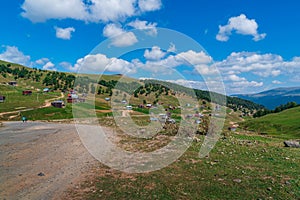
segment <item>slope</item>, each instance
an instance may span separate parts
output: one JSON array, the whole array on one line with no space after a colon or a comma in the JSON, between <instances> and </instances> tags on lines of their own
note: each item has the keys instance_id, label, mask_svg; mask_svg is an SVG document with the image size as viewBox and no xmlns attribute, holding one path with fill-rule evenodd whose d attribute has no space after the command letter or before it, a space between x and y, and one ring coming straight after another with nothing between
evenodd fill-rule
<instances>
[{"instance_id":1,"label":"slope","mask_svg":"<svg viewBox=\"0 0 300 200\"><path fill-rule=\"evenodd\" d=\"M300 107L296 107L296 108L289 109L279 113L270 114L259 118L251 119L247 121L241 123L241 126L250 131L252 131L256 132L260 134L265 134L274 136L282 138L293 139L297 138L300 139L300 125L299 121L300 117Z\"/></svg>"}]
</instances>

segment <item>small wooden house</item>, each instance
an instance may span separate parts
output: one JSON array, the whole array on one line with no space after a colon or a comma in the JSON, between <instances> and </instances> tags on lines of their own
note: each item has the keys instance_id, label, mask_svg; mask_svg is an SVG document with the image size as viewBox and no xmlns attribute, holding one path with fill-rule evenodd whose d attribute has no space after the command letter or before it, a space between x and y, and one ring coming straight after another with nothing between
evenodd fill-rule
<instances>
[{"instance_id":1,"label":"small wooden house","mask_svg":"<svg viewBox=\"0 0 300 200\"><path fill-rule=\"evenodd\" d=\"M49 92L51 90L48 88L44 88L43 91L45 93Z\"/></svg>"},{"instance_id":2,"label":"small wooden house","mask_svg":"<svg viewBox=\"0 0 300 200\"><path fill-rule=\"evenodd\" d=\"M32 93L32 91L30 90L25 90L21 93L24 95L31 95Z\"/></svg>"},{"instance_id":3,"label":"small wooden house","mask_svg":"<svg viewBox=\"0 0 300 200\"><path fill-rule=\"evenodd\" d=\"M66 105L64 103L64 102L60 100L56 100L58 101L54 101L50 104L54 107L61 108Z\"/></svg>"},{"instance_id":4,"label":"small wooden house","mask_svg":"<svg viewBox=\"0 0 300 200\"><path fill-rule=\"evenodd\" d=\"M5 96L0 96L0 103L4 103L5 99Z\"/></svg>"},{"instance_id":5,"label":"small wooden house","mask_svg":"<svg viewBox=\"0 0 300 200\"><path fill-rule=\"evenodd\" d=\"M235 125L230 126L229 129L228 127L229 131L235 132L237 130L237 126Z\"/></svg>"},{"instance_id":6,"label":"small wooden house","mask_svg":"<svg viewBox=\"0 0 300 200\"><path fill-rule=\"evenodd\" d=\"M9 84L7 85L16 86L17 86L17 82L15 81L11 81L7 83Z\"/></svg>"}]
</instances>

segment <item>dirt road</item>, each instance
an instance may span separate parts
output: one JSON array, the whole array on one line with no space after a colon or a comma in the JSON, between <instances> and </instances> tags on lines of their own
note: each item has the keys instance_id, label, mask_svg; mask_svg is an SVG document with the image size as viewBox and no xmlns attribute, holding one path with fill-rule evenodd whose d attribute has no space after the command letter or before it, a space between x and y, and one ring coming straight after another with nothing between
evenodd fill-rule
<instances>
[{"instance_id":1,"label":"dirt road","mask_svg":"<svg viewBox=\"0 0 300 200\"><path fill-rule=\"evenodd\" d=\"M95 159L89 154L82 144L77 133L74 125L70 124L60 124L36 122L30 122L26 123L18 122L4 122L4 127L0 127L0 199L60 199L64 191L80 181L78 177L96 163Z\"/></svg>"}]
</instances>

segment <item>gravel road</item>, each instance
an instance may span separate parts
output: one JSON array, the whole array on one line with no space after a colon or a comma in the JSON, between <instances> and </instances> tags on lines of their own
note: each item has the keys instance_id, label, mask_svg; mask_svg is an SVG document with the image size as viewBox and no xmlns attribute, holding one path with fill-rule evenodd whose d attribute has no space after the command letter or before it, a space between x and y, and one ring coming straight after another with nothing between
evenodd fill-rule
<instances>
[{"instance_id":1,"label":"gravel road","mask_svg":"<svg viewBox=\"0 0 300 200\"><path fill-rule=\"evenodd\" d=\"M95 159L89 154L82 144L73 124L60 124L54 123L32 122L23 123L21 122L4 122L4 127L0 127L0 200L5 199L60 199L65 191L79 182L78 178L96 163Z\"/></svg>"}]
</instances>

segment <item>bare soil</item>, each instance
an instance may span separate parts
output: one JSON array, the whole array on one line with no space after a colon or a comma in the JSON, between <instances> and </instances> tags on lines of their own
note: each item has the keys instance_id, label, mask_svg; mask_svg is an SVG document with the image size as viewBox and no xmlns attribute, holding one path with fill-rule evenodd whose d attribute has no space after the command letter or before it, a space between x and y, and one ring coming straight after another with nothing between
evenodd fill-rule
<instances>
[{"instance_id":1,"label":"bare soil","mask_svg":"<svg viewBox=\"0 0 300 200\"><path fill-rule=\"evenodd\" d=\"M0 127L0 199L64 199L68 197L64 193L71 188L75 188L90 171L98 162L91 156L82 144L75 128L74 124L68 124L33 122L21 123L23 122L3 122L4 127Z\"/></svg>"}]
</instances>

